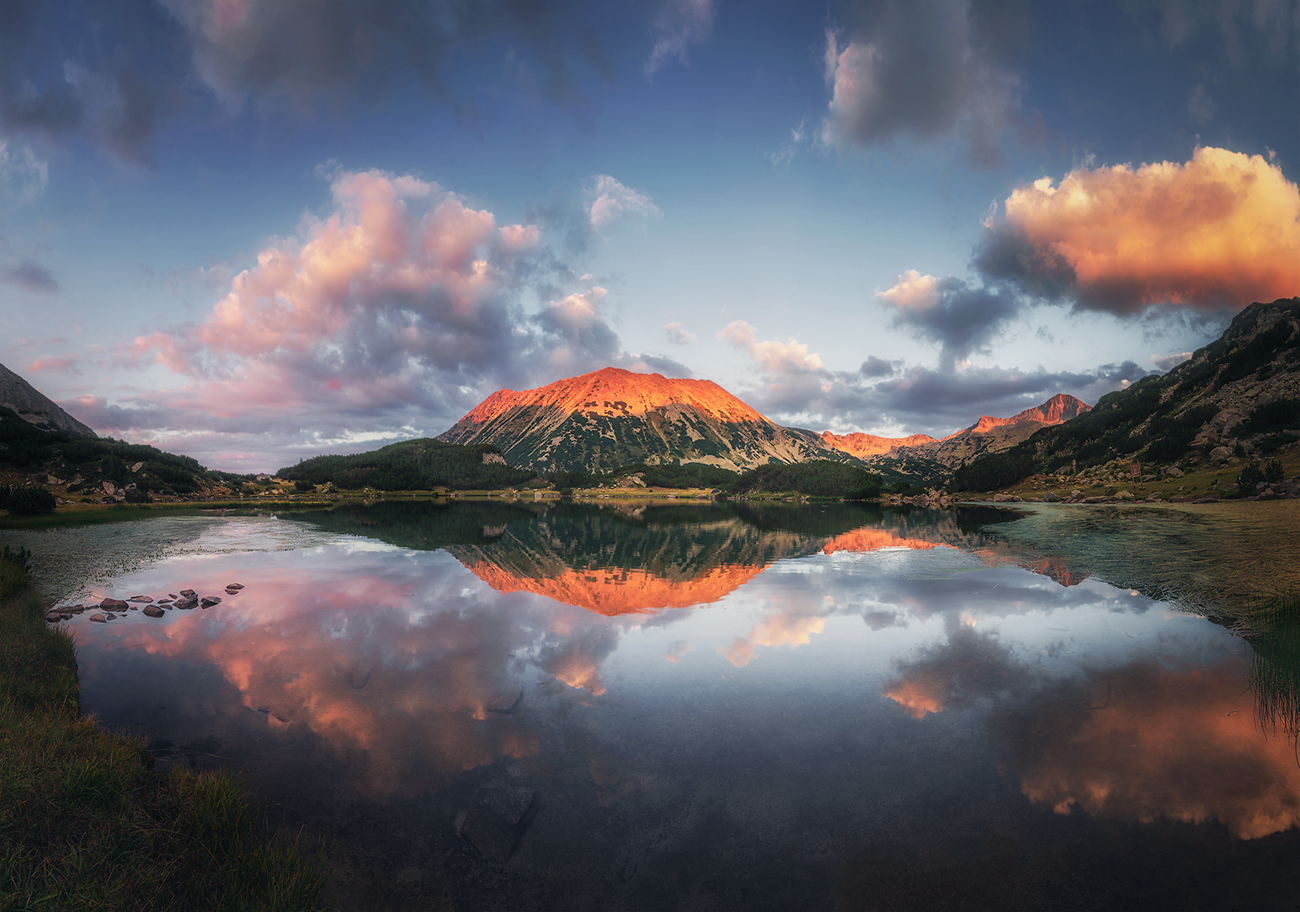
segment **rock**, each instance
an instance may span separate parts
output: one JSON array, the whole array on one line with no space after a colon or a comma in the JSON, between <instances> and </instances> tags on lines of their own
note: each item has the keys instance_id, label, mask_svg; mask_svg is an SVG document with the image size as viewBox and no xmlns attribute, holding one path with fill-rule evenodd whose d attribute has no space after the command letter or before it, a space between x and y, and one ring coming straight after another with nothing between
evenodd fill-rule
<instances>
[{"instance_id":1,"label":"rock","mask_svg":"<svg viewBox=\"0 0 1300 912\"><path fill-rule=\"evenodd\" d=\"M1044 496L1043 501L1050 503L1057 502L1061 499L1054 492L1048 491Z\"/></svg>"},{"instance_id":2,"label":"rock","mask_svg":"<svg viewBox=\"0 0 1300 912\"><path fill-rule=\"evenodd\" d=\"M1191 499L1193 504L1219 503L1220 499L1217 495L1211 495L1209 496Z\"/></svg>"},{"instance_id":3,"label":"rock","mask_svg":"<svg viewBox=\"0 0 1300 912\"><path fill-rule=\"evenodd\" d=\"M138 473L145 463L142 462L137 462L130 467L130 470L134 473Z\"/></svg>"},{"instance_id":4,"label":"rock","mask_svg":"<svg viewBox=\"0 0 1300 912\"><path fill-rule=\"evenodd\" d=\"M1164 470L1167 475L1177 478L1184 477L1184 472L1176 466L1170 466Z\"/></svg>"},{"instance_id":5,"label":"rock","mask_svg":"<svg viewBox=\"0 0 1300 912\"><path fill-rule=\"evenodd\" d=\"M484 856L499 861L506 861L535 816L537 808L536 792L523 786L494 781L481 786L474 795L459 834Z\"/></svg>"},{"instance_id":6,"label":"rock","mask_svg":"<svg viewBox=\"0 0 1300 912\"><path fill-rule=\"evenodd\" d=\"M115 494L117 489L114 483L110 481L104 481L102 484L102 488L105 494L111 496Z\"/></svg>"},{"instance_id":7,"label":"rock","mask_svg":"<svg viewBox=\"0 0 1300 912\"><path fill-rule=\"evenodd\" d=\"M142 596L133 596L127 599L128 602L145 603L150 603L154 600L150 597L140 595Z\"/></svg>"},{"instance_id":8,"label":"rock","mask_svg":"<svg viewBox=\"0 0 1300 912\"><path fill-rule=\"evenodd\" d=\"M46 612L44 618L47 622L56 623L66 619L63 614L57 610L51 610Z\"/></svg>"},{"instance_id":9,"label":"rock","mask_svg":"<svg viewBox=\"0 0 1300 912\"><path fill-rule=\"evenodd\" d=\"M1189 496L1183 495L1176 495L1170 498L1170 503L1189 503L1194 499Z\"/></svg>"},{"instance_id":10,"label":"rock","mask_svg":"<svg viewBox=\"0 0 1300 912\"><path fill-rule=\"evenodd\" d=\"M121 600L105 597L98 606L102 609L117 610L125 610L128 606L126 602Z\"/></svg>"},{"instance_id":11,"label":"rock","mask_svg":"<svg viewBox=\"0 0 1300 912\"><path fill-rule=\"evenodd\" d=\"M155 605L149 605L143 609L143 614L150 617L159 618L164 616L164 612L163 609Z\"/></svg>"},{"instance_id":12,"label":"rock","mask_svg":"<svg viewBox=\"0 0 1300 912\"><path fill-rule=\"evenodd\" d=\"M197 598L191 597L186 597L177 600L173 603L173 607L180 610L188 610L198 607L198 602Z\"/></svg>"},{"instance_id":13,"label":"rock","mask_svg":"<svg viewBox=\"0 0 1300 912\"><path fill-rule=\"evenodd\" d=\"M158 605L170 605L174 600L174 598L168 598L166 599L162 599L158 600Z\"/></svg>"},{"instance_id":14,"label":"rock","mask_svg":"<svg viewBox=\"0 0 1300 912\"><path fill-rule=\"evenodd\" d=\"M1158 492L1154 492L1145 499L1149 502L1159 502L1163 499L1162 495Z\"/></svg>"},{"instance_id":15,"label":"rock","mask_svg":"<svg viewBox=\"0 0 1300 912\"><path fill-rule=\"evenodd\" d=\"M242 590L244 587L242 583L235 583L227 584L225 588L228 590Z\"/></svg>"},{"instance_id":16,"label":"rock","mask_svg":"<svg viewBox=\"0 0 1300 912\"><path fill-rule=\"evenodd\" d=\"M1134 500L1134 495L1127 490L1121 490L1114 496L1119 500Z\"/></svg>"},{"instance_id":17,"label":"rock","mask_svg":"<svg viewBox=\"0 0 1300 912\"><path fill-rule=\"evenodd\" d=\"M201 607L205 609L214 605L219 604L221 601L220 597L209 596L201 598L200 603Z\"/></svg>"},{"instance_id":18,"label":"rock","mask_svg":"<svg viewBox=\"0 0 1300 912\"><path fill-rule=\"evenodd\" d=\"M1092 504L1105 503L1109 499L1105 496L1091 496L1083 499L1083 503Z\"/></svg>"},{"instance_id":19,"label":"rock","mask_svg":"<svg viewBox=\"0 0 1300 912\"><path fill-rule=\"evenodd\" d=\"M1210 451L1209 457L1212 462L1218 462L1228 459L1232 454L1232 450L1227 447L1219 446Z\"/></svg>"},{"instance_id":20,"label":"rock","mask_svg":"<svg viewBox=\"0 0 1300 912\"><path fill-rule=\"evenodd\" d=\"M517 682L508 687L491 703L486 708L488 712L505 714L512 713L522 698L523 692L522 688Z\"/></svg>"},{"instance_id":21,"label":"rock","mask_svg":"<svg viewBox=\"0 0 1300 912\"><path fill-rule=\"evenodd\" d=\"M97 613L89 615L88 620L92 622L97 622L102 623L107 621L112 615L107 616Z\"/></svg>"},{"instance_id":22,"label":"rock","mask_svg":"<svg viewBox=\"0 0 1300 912\"><path fill-rule=\"evenodd\" d=\"M196 593L193 589L183 589L180 591L180 595L186 597L195 597Z\"/></svg>"}]
</instances>

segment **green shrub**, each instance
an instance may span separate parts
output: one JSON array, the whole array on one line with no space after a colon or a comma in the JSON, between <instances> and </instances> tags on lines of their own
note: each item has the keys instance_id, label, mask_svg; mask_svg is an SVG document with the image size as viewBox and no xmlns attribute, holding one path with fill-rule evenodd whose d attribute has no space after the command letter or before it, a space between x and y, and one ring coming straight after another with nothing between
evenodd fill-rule
<instances>
[{"instance_id":1,"label":"green shrub","mask_svg":"<svg viewBox=\"0 0 1300 912\"><path fill-rule=\"evenodd\" d=\"M0 509L5 509L15 516L33 516L53 512L56 506L56 497L45 488L32 486L21 487L0 486Z\"/></svg>"}]
</instances>

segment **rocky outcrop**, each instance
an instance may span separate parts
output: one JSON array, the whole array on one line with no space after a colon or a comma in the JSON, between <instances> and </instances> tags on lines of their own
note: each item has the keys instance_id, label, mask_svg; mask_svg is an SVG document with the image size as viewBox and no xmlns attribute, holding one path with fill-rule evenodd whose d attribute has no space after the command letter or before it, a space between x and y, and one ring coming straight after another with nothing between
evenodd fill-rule
<instances>
[{"instance_id":1,"label":"rocky outcrop","mask_svg":"<svg viewBox=\"0 0 1300 912\"><path fill-rule=\"evenodd\" d=\"M94 431L71 416L55 403L35 389L23 378L0 364L0 407L9 408L27 422L48 430L58 430L80 436L97 437Z\"/></svg>"}]
</instances>

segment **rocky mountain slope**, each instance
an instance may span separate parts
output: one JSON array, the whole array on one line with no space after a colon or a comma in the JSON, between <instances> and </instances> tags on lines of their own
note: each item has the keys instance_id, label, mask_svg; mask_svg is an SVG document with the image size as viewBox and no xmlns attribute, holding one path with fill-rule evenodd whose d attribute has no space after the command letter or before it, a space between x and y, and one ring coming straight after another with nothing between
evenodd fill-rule
<instances>
[{"instance_id":1,"label":"rocky mountain slope","mask_svg":"<svg viewBox=\"0 0 1300 912\"><path fill-rule=\"evenodd\" d=\"M93 438L98 437L93 430L72 417L56 404L34 388L22 377L0 364L0 406L10 409L24 420L43 429L64 431L75 435Z\"/></svg>"},{"instance_id":2,"label":"rocky mountain slope","mask_svg":"<svg viewBox=\"0 0 1300 912\"><path fill-rule=\"evenodd\" d=\"M1149 375L1126 389L1106 395L1091 411L1040 433L995 458L1022 478L1036 471L1061 472L1118 461L1152 465L1194 464L1200 462L1237 464L1296 445L1300 437L1300 297L1252 304L1237 315L1220 339L1196 351L1189 360L1162 375Z\"/></svg>"},{"instance_id":3,"label":"rocky mountain slope","mask_svg":"<svg viewBox=\"0 0 1300 912\"><path fill-rule=\"evenodd\" d=\"M887 454L891 451L901 447L912 447L937 442L935 438L923 434L919 434L898 438L883 437L861 433L852 433L839 436L827 430L820 435L823 441L829 446L860 459L864 459L874 456Z\"/></svg>"},{"instance_id":4,"label":"rocky mountain slope","mask_svg":"<svg viewBox=\"0 0 1300 912\"><path fill-rule=\"evenodd\" d=\"M603 471L632 463L657 464L674 461L702 463L741 471L773 461L791 463L817 459L848 461L853 458L830 447L814 432L780 427L711 381L669 379L657 374L639 374L616 368L608 368L527 391L500 390L489 397L437 439L463 445L488 444L499 448L510 464L545 471Z\"/></svg>"},{"instance_id":5,"label":"rocky mountain slope","mask_svg":"<svg viewBox=\"0 0 1300 912\"><path fill-rule=\"evenodd\" d=\"M1088 412L1091 407L1074 397L1066 394L1058 394L1043 404L1021 412L1009 418L981 416L976 423L941 440L912 445L895 453L895 457L907 457L930 460L948 469L955 469L968 464L985 455L1010 449L1045 427L1054 426Z\"/></svg>"}]
</instances>

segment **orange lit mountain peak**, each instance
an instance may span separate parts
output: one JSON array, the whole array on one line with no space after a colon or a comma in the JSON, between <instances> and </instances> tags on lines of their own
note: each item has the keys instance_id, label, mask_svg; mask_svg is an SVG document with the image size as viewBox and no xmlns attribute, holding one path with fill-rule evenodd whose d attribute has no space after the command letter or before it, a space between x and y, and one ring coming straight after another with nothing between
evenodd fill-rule
<instances>
[{"instance_id":1,"label":"orange lit mountain peak","mask_svg":"<svg viewBox=\"0 0 1300 912\"><path fill-rule=\"evenodd\" d=\"M689 379L670 379L656 373L642 374L614 367L607 368L526 391L501 390L491 395L462 419L458 426L466 422L487 423L516 407L558 409L569 414L578 413L612 416L639 416L654 410L675 407L688 407L723 421L749 421L770 423L765 417L712 381Z\"/></svg>"},{"instance_id":2,"label":"orange lit mountain peak","mask_svg":"<svg viewBox=\"0 0 1300 912\"><path fill-rule=\"evenodd\" d=\"M902 446L914 446L935 442L935 438L922 434L916 434L899 438L883 437L857 432L839 436L827 430L820 435L827 445L856 457L861 458L887 453L894 448Z\"/></svg>"},{"instance_id":3,"label":"orange lit mountain peak","mask_svg":"<svg viewBox=\"0 0 1300 912\"><path fill-rule=\"evenodd\" d=\"M633 463L698 462L738 471L773 461L790 463L819 458L838 458L838 454L812 432L780 427L712 381L669 378L611 367L530 390L502 390L490 395L438 439L462 445L489 444L498 447L512 465L566 471L602 471Z\"/></svg>"}]
</instances>

